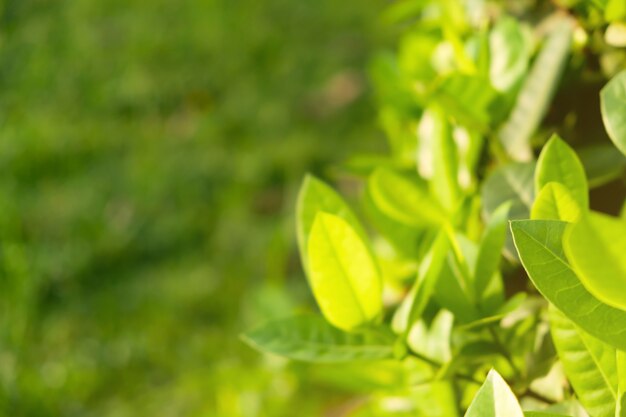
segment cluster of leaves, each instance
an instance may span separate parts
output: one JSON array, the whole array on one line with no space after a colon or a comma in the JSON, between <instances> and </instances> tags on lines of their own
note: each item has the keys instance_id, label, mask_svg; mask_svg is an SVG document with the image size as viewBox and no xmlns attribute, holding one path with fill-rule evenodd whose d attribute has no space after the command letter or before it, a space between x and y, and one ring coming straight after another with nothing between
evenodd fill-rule
<instances>
[{"instance_id":1,"label":"cluster of leaves","mask_svg":"<svg viewBox=\"0 0 626 417\"><path fill-rule=\"evenodd\" d=\"M349 171L364 178L359 214L327 183L310 175L304 181L297 201L297 232L302 264L321 314L306 314L270 322L245 334L243 339L260 350L333 368L345 384L367 386L367 396L345 414L352 416L404 415L438 417L553 416L560 415L602 417L626 416L626 220L590 210L589 191L623 176L626 157L626 120L626 72L616 65L595 74L611 78L600 94L603 123L612 141L576 151L555 133L542 147L536 160L535 152L547 135L543 122L565 69L571 69L582 50L601 58L624 39L617 36L626 14L621 2L606 1L558 3L558 10L511 10L488 3L451 1L407 1L396 3L383 17L409 26L396 55L384 55L375 61L372 69L380 100L380 119L392 149L390 157L358 156L347 162ZM590 41L600 31L609 31L600 47ZM361 213L369 219L369 228L360 221ZM562 14L565 6L574 17ZM524 269L534 286L528 286Z\"/></svg>"}]
</instances>

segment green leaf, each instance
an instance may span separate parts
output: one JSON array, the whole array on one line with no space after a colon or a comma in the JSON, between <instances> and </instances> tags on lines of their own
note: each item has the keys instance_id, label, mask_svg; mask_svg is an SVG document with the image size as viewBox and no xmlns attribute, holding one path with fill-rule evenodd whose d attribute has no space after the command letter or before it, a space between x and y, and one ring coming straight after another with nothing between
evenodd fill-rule
<instances>
[{"instance_id":1,"label":"green leaf","mask_svg":"<svg viewBox=\"0 0 626 417\"><path fill-rule=\"evenodd\" d=\"M576 271L579 278L589 292L601 301L619 309L626 310L626 224L623 220L598 213L591 212L567 230L564 239L564 248L568 259Z\"/></svg>"},{"instance_id":2,"label":"green leaf","mask_svg":"<svg viewBox=\"0 0 626 417\"><path fill-rule=\"evenodd\" d=\"M511 227L518 252L523 265L534 285L545 298L552 303L570 319L584 330L599 339L619 349L626 350L626 312L612 307L603 303L594 297L582 284L571 267L567 262L562 245L563 236L567 223L558 221L535 220L511 221Z\"/></svg>"},{"instance_id":3,"label":"green leaf","mask_svg":"<svg viewBox=\"0 0 626 417\"><path fill-rule=\"evenodd\" d=\"M568 417L561 414L557 414L544 412L534 411L525 411L524 414L525 417Z\"/></svg>"},{"instance_id":4,"label":"green leaf","mask_svg":"<svg viewBox=\"0 0 626 417\"><path fill-rule=\"evenodd\" d=\"M390 218L407 226L420 227L438 225L446 221L445 214L439 204L431 199L427 191L406 177L387 168L379 168L369 177L367 189L372 201L379 210Z\"/></svg>"},{"instance_id":5,"label":"green leaf","mask_svg":"<svg viewBox=\"0 0 626 417\"><path fill-rule=\"evenodd\" d=\"M366 240L366 234L357 218L349 207L338 193L333 188L311 175L307 175L302 184L299 191L296 207L297 225L296 224L297 239L303 265L306 271L308 270L307 247L309 236L313 223L318 212L322 211L336 215L346 220L359 235Z\"/></svg>"},{"instance_id":6,"label":"green leaf","mask_svg":"<svg viewBox=\"0 0 626 417\"><path fill-rule=\"evenodd\" d=\"M623 111L626 106L626 69L611 79L607 85L602 89L600 94L601 102L601 111L604 124L609 136L615 145L622 153L626 155L626 113Z\"/></svg>"},{"instance_id":7,"label":"green leaf","mask_svg":"<svg viewBox=\"0 0 626 417\"><path fill-rule=\"evenodd\" d=\"M484 133L487 129L491 120L490 107L498 94L491 85L488 79L475 75L469 75L458 73L453 73L442 81L433 98L445 111L447 115L451 117L458 123Z\"/></svg>"},{"instance_id":8,"label":"green leaf","mask_svg":"<svg viewBox=\"0 0 626 417\"><path fill-rule=\"evenodd\" d=\"M580 401L590 414L595 417L615 417L616 400L618 380L615 348L606 344L581 330L553 306L550 310L550 322L553 339L566 374Z\"/></svg>"},{"instance_id":9,"label":"green leaf","mask_svg":"<svg viewBox=\"0 0 626 417\"><path fill-rule=\"evenodd\" d=\"M587 177L588 185L592 188L601 186L610 182L620 177L626 169L626 160L620 151L616 149L613 144L607 144L588 146L578 150L578 155L584 167Z\"/></svg>"},{"instance_id":10,"label":"green leaf","mask_svg":"<svg viewBox=\"0 0 626 417\"><path fill-rule=\"evenodd\" d=\"M491 218L496 209L507 201L511 201L511 206L509 212L509 219L528 219L530 215L530 210L533 204L534 198L534 186L533 179L535 163L514 163L512 164L504 165L493 171L487 178L483 184L481 195L487 219ZM506 253L509 258L516 258L516 252L511 237L507 233Z\"/></svg>"},{"instance_id":11,"label":"green leaf","mask_svg":"<svg viewBox=\"0 0 626 417\"><path fill-rule=\"evenodd\" d=\"M530 55L530 47L527 40L517 20L509 17L503 17L497 21L489 36L490 56L490 78L493 86L500 91L508 91L512 88L517 85L526 72Z\"/></svg>"},{"instance_id":12,"label":"green leaf","mask_svg":"<svg viewBox=\"0 0 626 417\"><path fill-rule=\"evenodd\" d=\"M523 84L513 109L508 119L502 127L499 133L500 139L510 157L519 161L529 161L532 157L530 139L540 124L552 100L562 72L569 55L572 32L572 24L569 20L563 19L553 29L533 64L529 73Z\"/></svg>"},{"instance_id":13,"label":"green leaf","mask_svg":"<svg viewBox=\"0 0 626 417\"><path fill-rule=\"evenodd\" d=\"M569 191L571 195L578 203L580 208L585 209L588 207L588 188L585 174L583 166L573 149L557 135L553 135L544 147L539 157L535 171L535 192L538 193L544 186L550 182L555 182L563 184Z\"/></svg>"},{"instance_id":14,"label":"green leaf","mask_svg":"<svg viewBox=\"0 0 626 417\"><path fill-rule=\"evenodd\" d=\"M242 339L251 346L261 351L287 357L293 359L314 362L340 362L385 359L393 357L393 348L394 338L390 335L369 330L347 333L333 327L320 317L311 315L303 315L284 319L274 320L263 325L242 335Z\"/></svg>"},{"instance_id":15,"label":"green leaf","mask_svg":"<svg viewBox=\"0 0 626 417\"><path fill-rule=\"evenodd\" d=\"M375 319L382 309L382 280L377 266L369 248L347 221L337 215L321 212L316 215L312 228L308 244L309 280L313 293L324 316L330 323L344 330L351 330Z\"/></svg>"},{"instance_id":16,"label":"green leaf","mask_svg":"<svg viewBox=\"0 0 626 417\"><path fill-rule=\"evenodd\" d=\"M458 157L450 126L443 111L434 105L426 111L422 117L419 128L419 137L421 150L424 143L428 143L430 152L428 160L420 159L420 163L429 163L432 167L432 173L429 177L429 182L431 194L437 197L442 206L449 211L453 211L456 207L460 196L460 187L458 181Z\"/></svg>"},{"instance_id":17,"label":"green leaf","mask_svg":"<svg viewBox=\"0 0 626 417\"><path fill-rule=\"evenodd\" d=\"M474 276L474 283L475 293L480 301L483 297L486 290L499 268L501 253L505 243L508 226L509 211L511 206L511 202L505 202L495 211L490 220L484 233L480 246L477 258Z\"/></svg>"},{"instance_id":18,"label":"green leaf","mask_svg":"<svg viewBox=\"0 0 626 417\"><path fill-rule=\"evenodd\" d=\"M616 413L616 417L626 417L626 352L617 350L616 355L616 361L618 381Z\"/></svg>"},{"instance_id":19,"label":"green leaf","mask_svg":"<svg viewBox=\"0 0 626 417\"><path fill-rule=\"evenodd\" d=\"M430 250L424 257L419 269L417 279L409 292L395 313L392 322L392 328L397 333L407 332L412 324L420 318L426 307L433 293L446 259L450 246L445 230L441 230L438 234L433 243Z\"/></svg>"},{"instance_id":20,"label":"green leaf","mask_svg":"<svg viewBox=\"0 0 626 417\"><path fill-rule=\"evenodd\" d=\"M563 184L556 182L549 182L542 188L540 193L536 198L531 211L531 219L536 220L560 220L570 222L575 222L579 220L581 215L581 210L578 202L572 196L568 190Z\"/></svg>"},{"instance_id":21,"label":"green leaf","mask_svg":"<svg viewBox=\"0 0 626 417\"><path fill-rule=\"evenodd\" d=\"M477 393L467 411L464 417L523 417L524 415L519 403L511 389L504 380L495 370L491 370L488 375L486 380Z\"/></svg>"}]
</instances>

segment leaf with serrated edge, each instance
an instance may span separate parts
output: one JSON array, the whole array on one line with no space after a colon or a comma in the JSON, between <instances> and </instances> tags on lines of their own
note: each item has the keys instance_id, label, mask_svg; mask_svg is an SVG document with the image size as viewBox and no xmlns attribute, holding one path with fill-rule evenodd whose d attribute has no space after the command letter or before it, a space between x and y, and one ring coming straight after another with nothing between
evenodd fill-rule
<instances>
[{"instance_id":1,"label":"leaf with serrated edge","mask_svg":"<svg viewBox=\"0 0 626 417\"><path fill-rule=\"evenodd\" d=\"M342 329L351 330L373 320L382 310L382 281L378 268L368 247L350 225L342 218L332 214L321 212L316 215L312 228L308 244L309 280L312 291L323 314L330 323Z\"/></svg>"},{"instance_id":2,"label":"leaf with serrated edge","mask_svg":"<svg viewBox=\"0 0 626 417\"><path fill-rule=\"evenodd\" d=\"M347 333L333 327L320 317L311 315L303 315L284 319L275 320L267 323L242 335L242 339L251 346L261 351L287 357L293 359L312 362L342 362L385 359L393 357L393 336L368 330L357 332Z\"/></svg>"},{"instance_id":3,"label":"leaf with serrated edge","mask_svg":"<svg viewBox=\"0 0 626 417\"><path fill-rule=\"evenodd\" d=\"M542 295L551 302L571 320L590 334L619 349L626 350L626 311L619 310L601 302L596 298L584 287L567 261L562 246L563 233L568 223L558 221L536 220L511 221L511 227L518 252L523 265L533 283Z\"/></svg>"}]
</instances>

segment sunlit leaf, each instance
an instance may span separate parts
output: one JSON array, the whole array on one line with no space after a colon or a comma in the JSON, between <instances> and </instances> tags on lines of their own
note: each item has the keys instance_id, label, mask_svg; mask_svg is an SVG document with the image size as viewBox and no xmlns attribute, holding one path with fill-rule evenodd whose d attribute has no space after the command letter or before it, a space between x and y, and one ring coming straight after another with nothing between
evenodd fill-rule
<instances>
[{"instance_id":1,"label":"sunlit leaf","mask_svg":"<svg viewBox=\"0 0 626 417\"><path fill-rule=\"evenodd\" d=\"M316 216L318 212L322 211L336 215L346 220L359 235L364 238L366 235L360 223L350 208L339 194L331 187L322 181L311 175L307 175L302 184L299 191L296 207L296 217L297 215L296 227L298 243L302 260L305 270L308 269L307 246L311 229Z\"/></svg>"},{"instance_id":2,"label":"sunlit leaf","mask_svg":"<svg viewBox=\"0 0 626 417\"><path fill-rule=\"evenodd\" d=\"M619 349L626 350L626 311L619 310L601 302L596 298L584 287L567 261L563 249L562 240L567 223L558 221L535 220L511 221L511 227L518 252L522 263L534 285L546 299L552 303L571 320L587 332L599 339Z\"/></svg>"},{"instance_id":3,"label":"sunlit leaf","mask_svg":"<svg viewBox=\"0 0 626 417\"><path fill-rule=\"evenodd\" d=\"M578 203L580 208L585 209L588 207L588 188L585 174L583 166L573 149L559 137L554 134L544 147L539 157L535 171L535 192L538 193L544 186L550 182L555 182L563 184L567 189L571 195Z\"/></svg>"},{"instance_id":4,"label":"sunlit leaf","mask_svg":"<svg viewBox=\"0 0 626 417\"><path fill-rule=\"evenodd\" d=\"M308 244L309 280L312 291L323 314L328 321L341 329L350 330L371 321L379 315L382 307L382 280L377 266L368 247L347 221L337 215L321 212L317 214L311 230Z\"/></svg>"},{"instance_id":5,"label":"sunlit leaf","mask_svg":"<svg viewBox=\"0 0 626 417\"><path fill-rule=\"evenodd\" d=\"M586 333L571 322L559 311L553 307L550 311L550 321L553 338L566 374L580 401L593 417L615 417L617 390L618 381L616 357L616 349Z\"/></svg>"},{"instance_id":6,"label":"sunlit leaf","mask_svg":"<svg viewBox=\"0 0 626 417\"><path fill-rule=\"evenodd\" d=\"M549 182L542 188L540 193L536 198L531 211L531 219L536 220L560 220L570 222L574 222L578 221L581 215L581 211L579 203L574 199L568 190L563 184L556 182Z\"/></svg>"},{"instance_id":7,"label":"sunlit leaf","mask_svg":"<svg viewBox=\"0 0 626 417\"><path fill-rule=\"evenodd\" d=\"M588 291L601 301L609 305L626 311L626 222L600 213L591 212L569 228L564 236L564 248L568 259L576 271L578 276Z\"/></svg>"}]
</instances>

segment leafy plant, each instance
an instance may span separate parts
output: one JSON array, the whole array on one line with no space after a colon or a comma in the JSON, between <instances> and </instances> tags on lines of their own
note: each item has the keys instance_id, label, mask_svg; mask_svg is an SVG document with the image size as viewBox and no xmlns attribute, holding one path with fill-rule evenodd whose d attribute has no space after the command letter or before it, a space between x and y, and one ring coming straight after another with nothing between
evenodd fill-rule
<instances>
[{"instance_id":1,"label":"leafy plant","mask_svg":"<svg viewBox=\"0 0 626 417\"><path fill-rule=\"evenodd\" d=\"M343 167L362 187L343 187L350 195L360 194L360 204L355 206L322 180L309 175L301 186L297 207L297 229L301 260L320 313L269 322L243 336L250 345L267 352L313 363L332 363L345 380L365 389L367 396L345 416L461 416L471 417L566 416L626 417L626 220L591 210L590 190L612 182L624 191L618 180L624 172L624 157L606 143L577 150L554 132L554 96L564 89L572 88L589 69L582 50L608 62L616 35L608 33L604 42L590 40L603 30L622 24L625 16L616 2L557 2L557 10L541 9L541 22L534 25L536 9L507 9L505 4L479 6L470 1L404 1L393 4L383 19L407 28L396 54L386 54L374 60L372 73L380 108L380 122L389 139L391 156L357 155ZM609 64L594 77L613 76L600 92L602 118L611 141L623 153L626 145L626 71ZM556 130L567 134L570 117L565 117ZM373 375L363 376L363 368L378 370ZM564 17L561 8L567 8L572 14ZM563 76L570 84L560 89Z\"/></svg>"}]
</instances>

